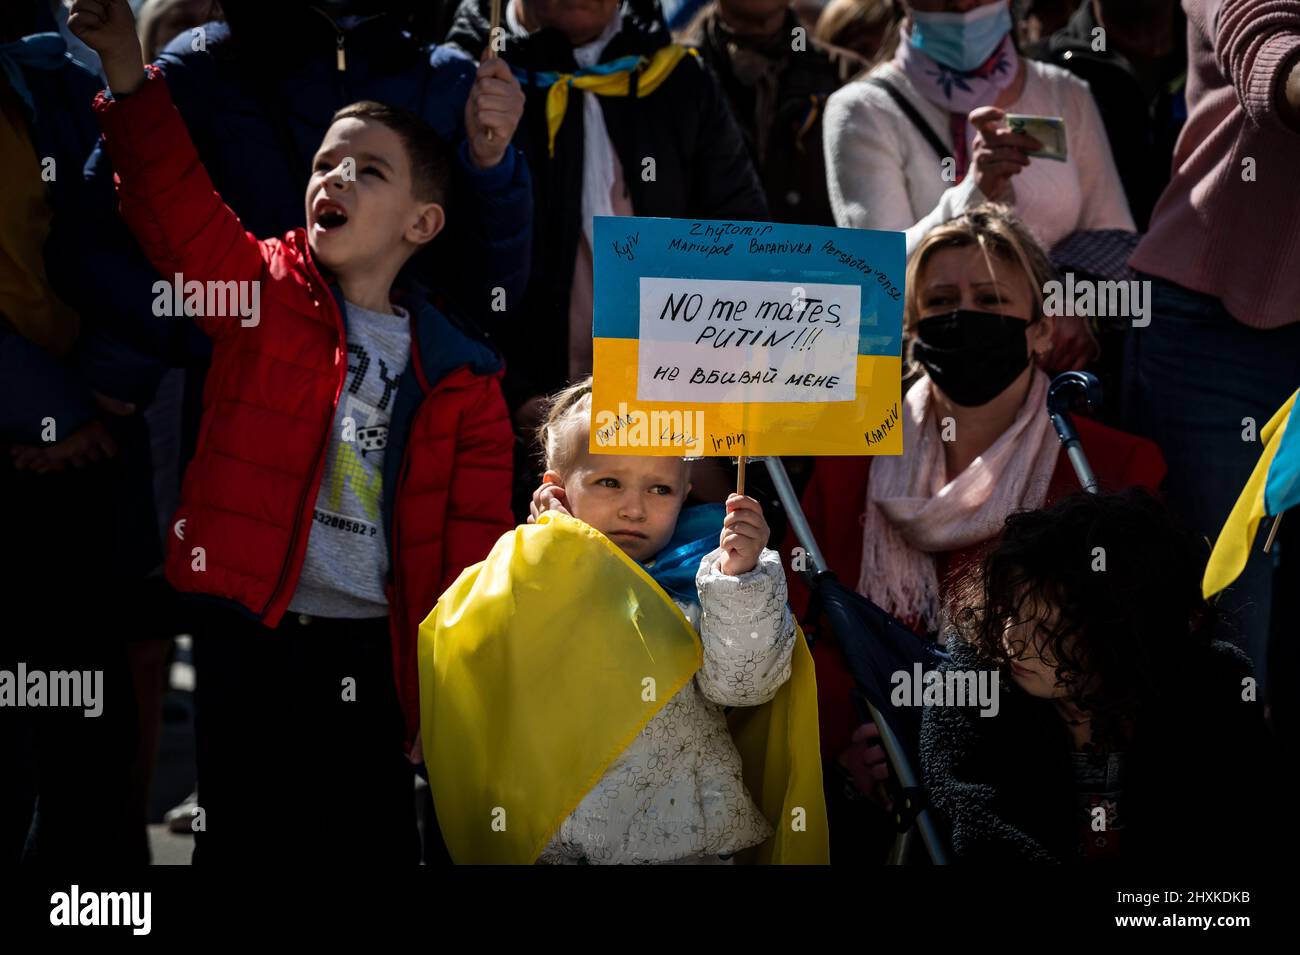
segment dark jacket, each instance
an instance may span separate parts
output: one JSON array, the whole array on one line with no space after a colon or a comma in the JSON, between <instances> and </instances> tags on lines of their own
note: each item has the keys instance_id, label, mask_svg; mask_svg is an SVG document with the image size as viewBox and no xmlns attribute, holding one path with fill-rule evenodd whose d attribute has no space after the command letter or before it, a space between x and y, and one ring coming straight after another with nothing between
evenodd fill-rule
<instances>
[{"instance_id":1,"label":"dark jacket","mask_svg":"<svg viewBox=\"0 0 1300 955\"><path fill-rule=\"evenodd\" d=\"M714 70L740 126L762 182L773 221L830 226L836 225L828 196L823 144L823 116L828 96L866 67L866 61L855 53L805 38L806 49L792 50L792 30L800 24L792 11L788 11L786 23L768 45L773 61L781 63L773 106L759 135L758 99L753 86L742 82L733 68L725 29L715 11L706 14L690 41L699 49L706 63Z\"/></svg>"},{"instance_id":2,"label":"dark jacket","mask_svg":"<svg viewBox=\"0 0 1300 955\"><path fill-rule=\"evenodd\" d=\"M162 557L155 521L148 438L142 418L136 416L104 416L102 422L117 446L116 458L83 470L75 469L62 476L7 473L0 475L9 490L11 480L27 510L19 524L40 533L51 505L67 512L59 494L82 494L81 503L98 499L112 504L97 511L91 504L85 510L97 516L83 531L79 544L100 581L111 580L115 589L155 568ZM161 373L161 366L136 352L120 347L99 332L96 309L81 310L79 334L70 353L60 358L26 339L0 318L0 448L11 444L45 445L47 419L55 424L54 440L63 441L99 417L92 393L93 385L113 390L112 382ZM56 70L23 65L19 69L32 98L35 115L27 127L36 157L53 160L54 177L44 185L52 217L43 252L50 289L67 303L75 302L77 286L85 283L77 248L83 231L86 187L80 170L100 134L90 105L101 84L98 78L66 54ZM39 558L26 569L40 578L54 571ZM4 78L0 76L0 95L12 95ZM99 379L88 373L96 365L104 372ZM19 550L27 549L18 530Z\"/></svg>"},{"instance_id":3,"label":"dark jacket","mask_svg":"<svg viewBox=\"0 0 1300 955\"><path fill-rule=\"evenodd\" d=\"M35 157L53 159L55 176L44 185L51 213L50 230L44 249L47 275L53 280L57 264L71 257L68 246L76 228L83 189L80 168L99 135L89 104L99 86L97 78L65 54L61 67L49 70L22 65L19 70L33 100L37 120L27 126ZM69 436L96 417L90 391L70 361L62 361L23 338L0 317L0 434L0 442L41 445L44 418L54 418L59 438ZM17 98L0 75L0 96Z\"/></svg>"},{"instance_id":4,"label":"dark jacket","mask_svg":"<svg viewBox=\"0 0 1300 955\"><path fill-rule=\"evenodd\" d=\"M1090 0L1084 0L1064 28L1026 48L1029 57L1060 66L1088 82L1103 120L1120 177L1138 232L1146 231L1155 203L1170 180L1174 146L1186 118L1185 89L1187 54L1181 9L1175 5L1175 33L1178 38L1171 53L1158 66L1157 75L1144 84L1131 63L1109 43L1105 51L1093 50L1093 30L1098 28Z\"/></svg>"},{"instance_id":5,"label":"dark jacket","mask_svg":"<svg viewBox=\"0 0 1300 955\"><path fill-rule=\"evenodd\" d=\"M1243 681L1252 671L1249 659L1231 644L1219 642L1189 649L1178 659L1168 661L1169 700L1138 720L1133 739L1125 751L1125 775L1120 801L1123 863L1228 862L1260 855L1262 778L1267 761L1262 705L1243 700ZM1078 860L1079 818L1068 731L1050 702L1026 695L1004 673L999 683L1000 705L998 715L984 718L976 707L926 707L921 732L921 764L930 799L947 828L953 854L960 862L1072 862ZM968 645L950 639L951 661L939 670L994 670L996 666Z\"/></svg>"},{"instance_id":6,"label":"dark jacket","mask_svg":"<svg viewBox=\"0 0 1300 955\"><path fill-rule=\"evenodd\" d=\"M694 57L686 57L654 93L644 98L603 96L599 99L608 133L622 164L624 180L636 215L712 219L767 219L767 206L740 132L712 73ZM533 396L554 392L568 379L569 300L580 234L583 140L582 96L572 95L556 139L554 156L549 156L545 107L547 90L525 82L526 109L514 141L527 157L533 174L535 221L532 277L523 309L517 311L501 341L507 357L506 396L512 408ZM603 51L602 62L633 54L649 56L672 40L654 0L624 0L623 27ZM547 28L522 38L508 37L501 57L518 70L571 72L577 69L568 38ZM447 40L477 57L485 47L489 28L490 0L464 0ZM644 158L655 159L655 179L647 182L642 175Z\"/></svg>"},{"instance_id":7,"label":"dark jacket","mask_svg":"<svg viewBox=\"0 0 1300 955\"><path fill-rule=\"evenodd\" d=\"M283 41L293 54L292 66L270 64L265 42L234 42L226 23L204 25L205 49L195 51L192 32L180 34L158 59L176 104L218 191L255 237L276 237L304 224L304 198L311 160L336 110L360 99L373 99L408 109L425 119L454 151L445 232L407 266L422 282L454 305L457 312L490 325L502 320L491 308L494 288L503 288L508 303L521 299L526 284L531 243L531 190L526 163L511 149L495 169L474 170L463 147L465 102L475 76L475 63L458 51L442 46L422 47L387 16L370 19L345 32L337 32L325 18L306 10L292 20L293 36ZM90 300L79 303L109 313L114 330L132 347L173 358L204 345L187 335L189 323L151 320L152 284L157 277L117 218L111 165L101 145L86 165L94 203L84 214L87 227L80 282ZM346 71L337 70L338 49L345 49ZM147 402L151 388L141 394L116 396Z\"/></svg>"}]
</instances>

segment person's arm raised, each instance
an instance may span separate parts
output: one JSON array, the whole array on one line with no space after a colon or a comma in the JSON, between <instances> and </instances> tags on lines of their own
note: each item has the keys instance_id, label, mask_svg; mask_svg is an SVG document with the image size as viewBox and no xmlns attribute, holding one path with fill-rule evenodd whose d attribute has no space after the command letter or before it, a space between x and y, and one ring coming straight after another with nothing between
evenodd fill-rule
<instances>
[{"instance_id":1,"label":"person's arm raised","mask_svg":"<svg viewBox=\"0 0 1300 955\"><path fill-rule=\"evenodd\" d=\"M68 29L99 55L111 92L116 96L126 96L137 90L145 80L143 55L136 31L134 18L127 0L74 0L69 13Z\"/></svg>"},{"instance_id":2,"label":"person's arm raised","mask_svg":"<svg viewBox=\"0 0 1300 955\"><path fill-rule=\"evenodd\" d=\"M263 260L258 241L244 230L237 216L227 207L216 192L171 97L160 70L140 64L141 79L124 98L99 96L93 106L104 134L103 142L117 175L121 215L154 267L167 279L179 274L182 282L255 281L263 274ZM98 22L85 17L76 24L80 36L106 60L116 64L110 76L110 91L116 93L115 77L125 91L130 85L126 77L127 49L139 49L124 0L77 0L73 13L85 16L94 8L111 8ZM193 318L210 337L218 338L241 326L244 316L202 314Z\"/></svg>"},{"instance_id":3,"label":"person's arm raised","mask_svg":"<svg viewBox=\"0 0 1300 955\"><path fill-rule=\"evenodd\" d=\"M429 283L444 292L456 311L488 327L499 326L521 307L527 289L533 240L533 198L531 176L523 155L511 142L523 108L523 93L502 60L494 60L476 68L467 57L443 45L431 50L426 103L466 96L463 120L447 137L453 149L452 183L447 210L447 229L435 240L433 256L438 259L437 273L429 276ZM489 128L494 133L491 142L486 138Z\"/></svg>"},{"instance_id":4,"label":"person's arm raised","mask_svg":"<svg viewBox=\"0 0 1300 955\"><path fill-rule=\"evenodd\" d=\"M1279 95L1280 111L1284 120L1292 130L1300 132L1300 48L1291 55L1285 74L1286 78L1285 83L1279 85Z\"/></svg>"},{"instance_id":5,"label":"person's arm raised","mask_svg":"<svg viewBox=\"0 0 1300 955\"><path fill-rule=\"evenodd\" d=\"M701 611L699 633L703 649L702 665L695 678L698 688L707 699L721 706L754 706L771 700L790 676L794 641L799 638L793 616L788 608L786 579L779 555L771 549L762 550L751 570L734 577L720 567L728 552L723 546L703 558L696 576ZM724 529L723 538L733 532Z\"/></svg>"},{"instance_id":6,"label":"person's arm raised","mask_svg":"<svg viewBox=\"0 0 1300 955\"><path fill-rule=\"evenodd\" d=\"M1264 129L1300 133L1300 3L1295 0L1222 0L1189 4L1186 12L1193 31L1210 40L1220 71L1233 87L1239 102L1253 124Z\"/></svg>"}]
</instances>

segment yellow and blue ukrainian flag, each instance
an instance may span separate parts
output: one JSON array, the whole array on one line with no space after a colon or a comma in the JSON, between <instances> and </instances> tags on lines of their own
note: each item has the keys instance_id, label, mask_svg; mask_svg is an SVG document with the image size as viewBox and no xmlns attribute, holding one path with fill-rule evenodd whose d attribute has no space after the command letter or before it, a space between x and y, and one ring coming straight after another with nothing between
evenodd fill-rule
<instances>
[{"instance_id":1,"label":"yellow and blue ukrainian flag","mask_svg":"<svg viewBox=\"0 0 1300 955\"><path fill-rule=\"evenodd\" d=\"M439 825L453 861L460 863L529 864L536 860L561 824L659 710L691 679L702 663L702 648L695 630L650 572L590 526L567 515L544 514L535 525L522 525L500 538L485 561L465 570L420 627L419 646L422 740ZM801 632L796 639L790 679L766 705L732 709L727 719L742 760L745 784L776 833L750 854L757 863L827 863L829 842L822 787L814 664Z\"/></svg>"},{"instance_id":2,"label":"yellow and blue ukrainian flag","mask_svg":"<svg viewBox=\"0 0 1300 955\"><path fill-rule=\"evenodd\" d=\"M1259 434L1265 447L1259 461L1224 525L1216 542L1204 575L1203 592L1207 598L1231 584L1244 569L1260 523L1267 516L1277 516L1300 503L1300 422L1294 412L1298 390L1279 409Z\"/></svg>"}]
</instances>

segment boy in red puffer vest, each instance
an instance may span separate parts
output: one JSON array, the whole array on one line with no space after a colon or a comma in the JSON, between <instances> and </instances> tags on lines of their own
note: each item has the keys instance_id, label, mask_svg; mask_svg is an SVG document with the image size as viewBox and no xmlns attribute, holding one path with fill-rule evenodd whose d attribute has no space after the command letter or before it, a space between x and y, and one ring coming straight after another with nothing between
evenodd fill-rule
<instances>
[{"instance_id":1,"label":"boy in red puffer vest","mask_svg":"<svg viewBox=\"0 0 1300 955\"><path fill-rule=\"evenodd\" d=\"M442 229L449 168L440 140L419 118L375 102L357 103L338 111L316 155L306 197L307 225L277 239L255 240L215 193L158 70L144 68L126 0L77 0L68 26L101 55L113 97L100 93L95 106L118 177L121 213L156 268L175 283L157 283L155 315L180 302L214 343L198 446L184 479L167 561L167 578L177 589L207 596L195 644L199 683L196 727L200 809L196 861L240 861L269 853L298 861L415 862L417 858L410 753L418 721L414 648L417 627L444 588L512 526L509 504L513 439L499 386L500 360L482 339L433 307L419 288L394 288L403 264ZM515 81L482 70L470 99L478 110L479 135L506 150L523 107ZM266 807L293 805L294 825L265 839Z\"/></svg>"}]
</instances>

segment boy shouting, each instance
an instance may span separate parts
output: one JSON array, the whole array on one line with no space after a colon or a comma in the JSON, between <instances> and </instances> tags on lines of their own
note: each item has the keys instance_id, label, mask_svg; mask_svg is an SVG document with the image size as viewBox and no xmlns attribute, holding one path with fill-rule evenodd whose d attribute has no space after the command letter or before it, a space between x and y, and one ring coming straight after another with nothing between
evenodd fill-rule
<instances>
[{"instance_id":1,"label":"boy shouting","mask_svg":"<svg viewBox=\"0 0 1300 955\"><path fill-rule=\"evenodd\" d=\"M68 27L101 55L112 96L100 95L94 104L117 175L122 215L157 270L183 284L190 314L215 343L197 449L185 475L167 560L167 578L178 590L208 596L197 628L199 793L202 818L195 861L232 861L271 854L300 861L416 862L410 751L418 721L414 647L417 625L462 568L481 559L511 522L508 504L512 444L494 352L460 322L433 307L422 288L396 280L403 264L442 230L449 169L443 142L418 117L375 102L355 103L337 112L313 161L305 199L307 225L276 239L256 240L216 195L159 71L145 67L126 0L76 0ZM479 120L500 143L510 142L523 102L481 70ZM265 806L295 806L293 825L265 840ZM224 301L256 302L256 320L218 307ZM314 769L305 794L299 779Z\"/></svg>"}]
</instances>

